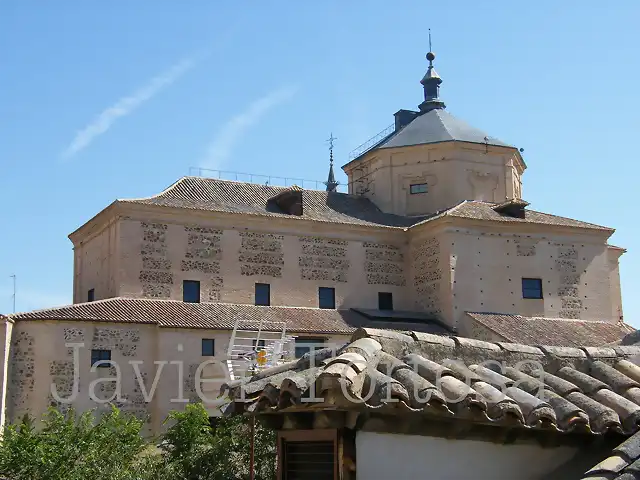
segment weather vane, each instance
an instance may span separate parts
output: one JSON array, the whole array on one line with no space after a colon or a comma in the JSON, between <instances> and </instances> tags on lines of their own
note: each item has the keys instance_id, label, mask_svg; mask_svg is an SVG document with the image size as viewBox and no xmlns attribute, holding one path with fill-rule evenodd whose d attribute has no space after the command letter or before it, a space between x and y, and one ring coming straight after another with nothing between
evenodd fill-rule
<instances>
[{"instance_id":1,"label":"weather vane","mask_svg":"<svg viewBox=\"0 0 640 480\"><path fill-rule=\"evenodd\" d=\"M428 30L429 44L429 50L431 53L432 49L431 32L431 31L430 27Z\"/></svg>"}]
</instances>

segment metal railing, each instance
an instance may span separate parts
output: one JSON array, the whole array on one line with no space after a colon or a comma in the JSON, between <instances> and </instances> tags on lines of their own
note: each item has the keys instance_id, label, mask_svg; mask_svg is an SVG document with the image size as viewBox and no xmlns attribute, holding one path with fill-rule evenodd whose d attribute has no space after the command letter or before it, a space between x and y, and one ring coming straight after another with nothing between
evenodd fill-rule
<instances>
[{"instance_id":1,"label":"metal railing","mask_svg":"<svg viewBox=\"0 0 640 480\"><path fill-rule=\"evenodd\" d=\"M223 180L239 181L251 183L258 183L270 186L290 187L295 185L303 189L318 190L325 190L326 187L323 181L291 177L284 177L232 171L220 170L197 167L189 167L189 176L197 176L209 178L215 178ZM337 191L346 192L348 187L342 184L338 186Z\"/></svg>"},{"instance_id":2,"label":"metal railing","mask_svg":"<svg viewBox=\"0 0 640 480\"><path fill-rule=\"evenodd\" d=\"M350 152L349 157L349 161L350 161L360 156L370 150L374 147L382 140L392 133L395 129L395 124L391 124L383 130Z\"/></svg>"}]
</instances>

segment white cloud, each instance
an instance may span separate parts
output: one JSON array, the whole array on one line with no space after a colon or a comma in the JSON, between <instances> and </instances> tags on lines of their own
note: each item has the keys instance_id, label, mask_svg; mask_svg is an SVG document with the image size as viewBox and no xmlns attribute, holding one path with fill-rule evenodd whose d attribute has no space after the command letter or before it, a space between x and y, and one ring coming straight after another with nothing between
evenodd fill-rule
<instances>
[{"instance_id":1,"label":"white cloud","mask_svg":"<svg viewBox=\"0 0 640 480\"><path fill-rule=\"evenodd\" d=\"M232 117L217 133L208 147L204 158L200 165L203 168L219 168L223 163L229 159L235 146L248 129L256 124L272 109L282 103L292 98L297 93L297 87L287 86L273 91L258 99L253 102L243 111Z\"/></svg>"},{"instance_id":2,"label":"white cloud","mask_svg":"<svg viewBox=\"0 0 640 480\"><path fill-rule=\"evenodd\" d=\"M62 154L63 158L70 158L85 148L97 137L103 134L120 118L129 115L144 103L149 100L176 81L194 66L196 62L194 57L184 59L172 66L164 72L154 77L145 85L130 95L119 99L114 104L103 111L90 123L77 133L74 139Z\"/></svg>"}]
</instances>

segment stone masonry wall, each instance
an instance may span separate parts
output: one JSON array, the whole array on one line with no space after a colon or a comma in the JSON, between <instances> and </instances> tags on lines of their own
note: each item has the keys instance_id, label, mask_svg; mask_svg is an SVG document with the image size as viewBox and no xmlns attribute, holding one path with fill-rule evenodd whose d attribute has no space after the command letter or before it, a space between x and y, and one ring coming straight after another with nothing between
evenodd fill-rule
<instances>
[{"instance_id":1,"label":"stone masonry wall","mask_svg":"<svg viewBox=\"0 0 640 480\"><path fill-rule=\"evenodd\" d=\"M348 281L348 271L350 264L347 254L348 241L344 240L312 236L299 237L299 241L301 245L301 255L299 256L300 278L303 280L314 280L333 281L343 283Z\"/></svg>"},{"instance_id":2,"label":"stone masonry wall","mask_svg":"<svg viewBox=\"0 0 640 480\"><path fill-rule=\"evenodd\" d=\"M208 279L205 285L201 285L201 301L206 301L215 302L220 301L220 293L224 284L220 264L222 257L221 237L223 233L222 230L211 228L195 226L185 226L184 229L187 236L187 244L184 258L181 262L181 272L187 272L194 271L207 274Z\"/></svg>"},{"instance_id":3,"label":"stone masonry wall","mask_svg":"<svg viewBox=\"0 0 640 480\"><path fill-rule=\"evenodd\" d=\"M427 237L413 246L411 258L414 275L414 290L416 294L415 304L417 308L429 313L438 314L442 313L440 306L440 291L442 276L442 270L440 262L440 243L437 237Z\"/></svg>"},{"instance_id":4,"label":"stone masonry wall","mask_svg":"<svg viewBox=\"0 0 640 480\"><path fill-rule=\"evenodd\" d=\"M282 244L284 237L280 235L252 232L240 232L241 242L241 246L238 256L238 260L240 264L241 274L245 276L268 276L276 278L281 278L284 264L284 258Z\"/></svg>"},{"instance_id":5,"label":"stone masonry wall","mask_svg":"<svg viewBox=\"0 0 640 480\"><path fill-rule=\"evenodd\" d=\"M7 395L9 399L9 411L11 417L16 418L27 412L34 392L35 369L35 354L36 342L35 337L24 331L14 331L14 335L11 342L10 363L10 378L8 383L9 389Z\"/></svg>"},{"instance_id":6,"label":"stone masonry wall","mask_svg":"<svg viewBox=\"0 0 640 480\"><path fill-rule=\"evenodd\" d=\"M169 298L171 295L171 287L174 282L172 271L172 263L168 255L166 237L167 225L159 223L149 223L143 222L141 225L143 232L140 254L142 258L142 268L139 274L139 279L142 285L142 293L144 297L157 298Z\"/></svg>"},{"instance_id":7,"label":"stone masonry wall","mask_svg":"<svg viewBox=\"0 0 640 480\"><path fill-rule=\"evenodd\" d=\"M406 282L404 270L404 256L399 247L388 244L372 242L363 242L363 248L365 248L365 257L366 259L364 267L367 275L367 283L371 285L384 285L405 286Z\"/></svg>"}]
</instances>

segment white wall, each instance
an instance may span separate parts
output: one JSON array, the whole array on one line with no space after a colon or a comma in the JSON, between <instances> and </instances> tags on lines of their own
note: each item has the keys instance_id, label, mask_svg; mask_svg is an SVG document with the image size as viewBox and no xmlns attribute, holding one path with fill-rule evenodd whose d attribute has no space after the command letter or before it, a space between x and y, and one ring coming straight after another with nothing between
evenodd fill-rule
<instances>
[{"instance_id":1,"label":"white wall","mask_svg":"<svg viewBox=\"0 0 640 480\"><path fill-rule=\"evenodd\" d=\"M578 449L566 447L547 449L534 445L500 445L492 443L468 440L450 440L441 438L410 435L384 434L358 431L356 438L356 446L357 480L364 480L472 480L534 480L546 478L547 474L571 459Z\"/></svg>"}]
</instances>

